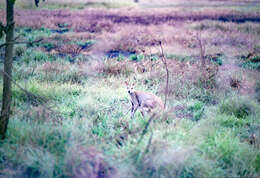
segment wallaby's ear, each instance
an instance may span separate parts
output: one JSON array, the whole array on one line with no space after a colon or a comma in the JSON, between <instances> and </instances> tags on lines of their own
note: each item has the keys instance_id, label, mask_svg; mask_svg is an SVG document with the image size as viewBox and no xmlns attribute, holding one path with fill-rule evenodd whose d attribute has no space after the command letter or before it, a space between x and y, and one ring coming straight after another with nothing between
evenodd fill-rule
<instances>
[{"instance_id":1,"label":"wallaby's ear","mask_svg":"<svg viewBox=\"0 0 260 178\"><path fill-rule=\"evenodd\" d=\"M125 84L128 86L129 85L127 81L125 81Z\"/></svg>"}]
</instances>

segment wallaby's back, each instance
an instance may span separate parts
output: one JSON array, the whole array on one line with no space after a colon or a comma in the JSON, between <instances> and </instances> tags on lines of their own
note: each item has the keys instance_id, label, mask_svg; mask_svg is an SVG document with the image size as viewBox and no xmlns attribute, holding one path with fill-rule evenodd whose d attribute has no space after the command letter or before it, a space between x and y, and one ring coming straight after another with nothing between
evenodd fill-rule
<instances>
[{"instance_id":1,"label":"wallaby's back","mask_svg":"<svg viewBox=\"0 0 260 178\"><path fill-rule=\"evenodd\" d=\"M152 93L148 92L139 91L135 91L135 94L138 98L140 102L143 107L146 107L151 109L164 110L164 106L162 100L157 96Z\"/></svg>"}]
</instances>

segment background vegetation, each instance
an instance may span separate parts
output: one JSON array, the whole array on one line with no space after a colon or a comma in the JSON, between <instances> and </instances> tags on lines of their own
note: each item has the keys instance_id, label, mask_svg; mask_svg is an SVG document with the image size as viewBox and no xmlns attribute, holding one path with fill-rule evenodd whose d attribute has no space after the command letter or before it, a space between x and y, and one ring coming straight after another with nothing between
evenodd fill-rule
<instances>
[{"instance_id":1,"label":"background vegetation","mask_svg":"<svg viewBox=\"0 0 260 178\"><path fill-rule=\"evenodd\" d=\"M37 8L31 6L29 1L17 0L15 13L16 27L16 34L22 40L33 41L43 37L43 42L16 45L15 51L13 75L15 82L34 95L27 96L17 85L13 85L12 117L9 122L7 137L0 145L0 175L4 177L179 177L260 177L260 171L260 59L260 35L259 14L260 2L250 1L144 1L136 4L131 1L64 1L48 0ZM164 90L166 73L161 59L160 40L164 50L170 74L168 103L163 117L154 119L139 145L138 142L149 117L143 118L138 111L134 120L129 118L130 101L123 82L127 80L135 83L137 89L152 92L164 99ZM0 4L0 21L4 22L5 13L3 4ZM0 69L3 67L4 48L0 48ZM201 70L201 53L206 61L205 70ZM201 51L198 41L201 41L205 52Z\"/></svg>"}]
</instances>

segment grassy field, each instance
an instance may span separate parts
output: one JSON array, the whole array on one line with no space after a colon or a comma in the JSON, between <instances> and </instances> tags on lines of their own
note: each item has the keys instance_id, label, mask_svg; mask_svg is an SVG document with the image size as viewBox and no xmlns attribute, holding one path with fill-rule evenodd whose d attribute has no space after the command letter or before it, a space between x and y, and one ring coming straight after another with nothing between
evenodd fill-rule
<instances>
[{"instance_id":1,"label":"grassy field","mask_svg":"<svg viewBox=\"0 0 260 178\"><path fill-rule=\"evenodd\" d=\"M179 1L153 0L136 3L132 1L96 1L48 0L41 2L39 8L34 7L31 1L17 0L15 13L16 27L16 34L22 42L43 39L40 43L17 44L15 50L13 79L13 91L12 116L9 122L7 138L0 143L0 177L160 177L178 177L182 178L213 177L260 177L260 23L260 3L256 1L237 1L233 0L219 1ZM161 59L165 56L169 70L169 90L167 104L163 116L152 121L146 133L142 133L149 119L148 115L144 117L138 111L134 119L130 119L130 100L124 82L128 81L136 84L138 90L153 92L164 101L165 95L166 72ZM4 49L0 47L0 68L3 69ZM2 1L0 12L0 21L4 22L5 11ZM201 54L206 58L205 70L201 70ZM34 95L27 96L19 87L19 85ZM0 85L0 96L2 99L2 85ZM199 41L205 50L201 52ZM160 41L164 52L163 56L160 46ZM1 44L5 39L0 39Z\"/></svg>"}]
</instances>

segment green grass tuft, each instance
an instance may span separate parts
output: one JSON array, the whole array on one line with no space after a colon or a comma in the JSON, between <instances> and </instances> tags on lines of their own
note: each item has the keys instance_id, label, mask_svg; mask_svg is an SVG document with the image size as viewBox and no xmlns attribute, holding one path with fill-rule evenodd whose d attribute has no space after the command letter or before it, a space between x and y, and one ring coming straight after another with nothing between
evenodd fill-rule
<instances>
[{"instance_id":1,"label":"green grass tuft","mask_svg":"<svg viewBox=\"0 0 260 178\"><path fill-rule=\"evenodd\" d=\"M238 118L245 118L250 115L255 113L255 105L253 101L249 98L245 97L241 97L236 96L232 97L231 97L223 101L220 106L220 111L221 113L225 113L231 115L233 115Z\"/></svg>"}]
</instances>

